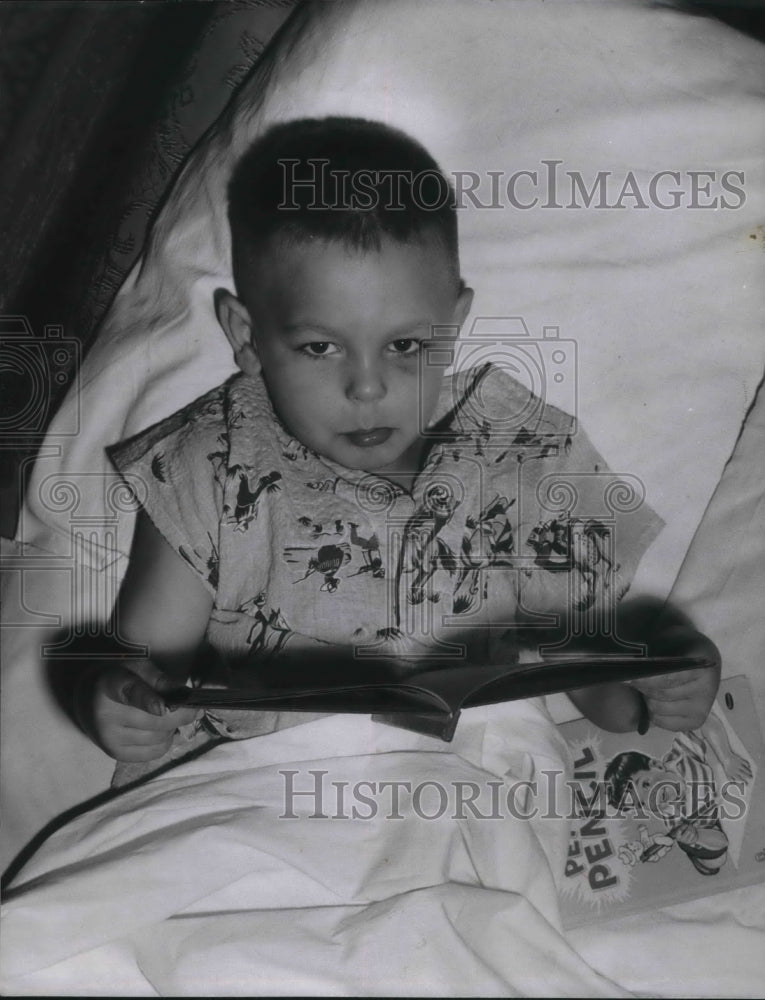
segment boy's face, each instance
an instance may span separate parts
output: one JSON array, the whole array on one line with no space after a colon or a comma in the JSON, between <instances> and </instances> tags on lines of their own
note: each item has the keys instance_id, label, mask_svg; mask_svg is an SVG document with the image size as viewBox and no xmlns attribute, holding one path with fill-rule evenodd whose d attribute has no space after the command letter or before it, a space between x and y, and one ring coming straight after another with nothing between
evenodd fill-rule
<instances>
[{"instance_id":1,"label":"boy's face","mask_svg":"<svg viewBox=\"0 0 765 1000\"><path fill-rule=\"evenodd\" d=\"M303 242L291 245L277 237L260 256L241 303L236 300L227 304L247 317L252 344L277 415L293 435L310 449L348 468L384 474L416 472L422 455L421 431L433 415L445 367L432 364L423 346L433 335L433 326L461 326L469 309L473 293L457 288L446 251L435 237L406 246L386 239L379 250L359 251L337 242ZM219 307L219 318L225 330L232 320ZM227 328L241 367L236 344Z\"/></svg>"}]
</instances>

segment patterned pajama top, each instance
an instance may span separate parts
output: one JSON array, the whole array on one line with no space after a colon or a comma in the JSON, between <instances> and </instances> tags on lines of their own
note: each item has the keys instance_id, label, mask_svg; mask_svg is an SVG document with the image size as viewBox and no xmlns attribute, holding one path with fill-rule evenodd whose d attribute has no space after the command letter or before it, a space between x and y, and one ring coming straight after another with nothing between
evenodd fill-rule
<instances>
[{"instance_id":1,"label":"patterned pajama top","mask_svg":"<svg viewBox=\"0 0 765 1000\"><path fill-rule=\"evenodd\" d=\"M430 442L423 466L410 492L377 475L346 469L308 450L278 421L261 378L239 374L151 428L108 452L158 529L215 597L206 639L219 656L218 670L223 679L241 678L261 664L336 645L355 649L360 672L367 656L515 659L536 625L564 624L572 633L585 628L613 629L613 607L627 589L640 557L663 524L645 503L639 479L610 472L572 416L544 403L498 367L488 363L445 379L435 417L425 432ZM242 736L275 729L274 712L226 729Z\"/></svg>"}]
</instances>

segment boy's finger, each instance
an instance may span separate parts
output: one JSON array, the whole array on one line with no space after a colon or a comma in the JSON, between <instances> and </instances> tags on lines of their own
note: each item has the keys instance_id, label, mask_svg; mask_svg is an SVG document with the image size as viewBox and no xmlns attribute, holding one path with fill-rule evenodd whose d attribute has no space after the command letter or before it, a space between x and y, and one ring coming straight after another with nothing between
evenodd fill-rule
<instances>
[{"instance_id":1,"label":"boy's finger","mask_svg":"<svg viewBox=\"0 0 765 1000\"><path fill-rule=\"evenodd\" d=\"M166 719L173 720L176 727L187 725L202 717L204 710L188 706L181 706L175 709L166 711Z\"/></svg>"},{"instance_id":2,"label":"boy's finger","mask_svg":"<svg viewBox=\"0 0 765 1000\"><path fill-rule=\"evenodd\" d=\"M694 729L703 724L708 713L701 708L695 703L663 703L648 700L648 711L652 724L675 731L683 731Z\"/></svg>"},{"instance_id":3,"label":"boy's finger","mask_svg":"<svg viewBox=\"0 0 765 1000\"><path fill-rule=\"evenodd\" d=\"M163 712L159 715L147 712L144 708L123 704L111 715L116 724L123 728L163 734L171 733L180 726L177 719L173 714Z\"/></svg>"},{"instance_id":4,"label":"boy's finger","mask_svg":"<svg viewBox=\"0 0 765 1000\"><path fill-rule=\"evenodd\" d=\"M165 711L160 715L147 713L144 709L126 705L122 705L118 711L118 724L122 727L133 730L138 730L162 734L171 733L182 726L187 725L203 714L203 710L185 708L181 711Z\"/></svg>"},{"instance_id":5,"label":"boy's finger","mask_svg":"<svg viewBox=\"0 0 765 1000\"><path fill-rule=\"evenodd\" d=\"M132 674L122 685L121 690L123 704L140 709L144 712L156 716L162 716L165 712L165 704L163 699L154 689L137 675Z\"/></svg>"},{"instance_id":6,"label":"boy's finger","mask_svg":"<svg viewBox=\"0 0 765 1000\"><path fill-rule=\"evenodd\" d=\"M160 728L173 728L190 723L203 713L196 708L181 705L178 709L170 710L160 692L132 671L124 670L114 677L107 690L107 696L123 705L131 707L155 717L172 716L172 724L164 725ZM170 687L175 686L170 682ZM162 687L168 686L163 683Z\"/></svg>"},{"instance_id":7,"label":"boy's finger","mask_svg":"<svg viewBox=\"0 0 765 1000\"><path fill-rule=\"evenodd\" d=\"M150 687L157 691L163 692L175 689L183 685L177 679L165 673L152 661L148 659L132 661L130 670L138 676Z\"/></svg>"},{"instance_id":8,"label":"boy's finger","mask_svg":"<svg viewBox=\"0 0 765 1000\"><path fill-rule=\"evenodd\" d=\"M115 668L104 675L100 685L100 694L108 700L123 706L132 706L141 708L143 712L153 715L161 715L165 709L162 698L158 695L131 671L124 668Z\"/></svg>"},{"instance_id":9,"label":"boy's finger","mask_svg":"<svg viewBox=\"0 0 765 1000\"><path fill-rule=\"evenodd\" d=\"M694 670L682 674L678 673L633 679L626 683L648 696L658 696L668 698L687 698L689 690L697 688L704 675Z\"/></svg>"}]
</instances>

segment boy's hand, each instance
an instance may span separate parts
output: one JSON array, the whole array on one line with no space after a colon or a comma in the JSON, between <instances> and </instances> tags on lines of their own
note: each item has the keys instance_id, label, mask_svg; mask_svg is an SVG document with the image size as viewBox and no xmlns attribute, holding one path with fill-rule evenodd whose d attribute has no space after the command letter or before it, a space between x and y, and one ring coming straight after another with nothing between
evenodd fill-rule
<instances>
[{"instance_id":1,"label":"boy's hand","mask_svg":"<svg viewBox=\"0 0 765 1000\"><path fill-rule=\"evenodd\" d=\"M709 661L710 667L639 679L629 682L645 699L651 722L659 727L674 731L686 731L700 727L708 717L719 687L721 670L719 653L715 645L706 637L692 630L684 629L674 629L660 637L660 644L652 652L676 656L700 656Z\"/></svg>"},{"instance_id":2,"label":"boy's hand","mask_svg":"<svg viewBox=\"0 0 765 1000\"><path fill-rule=\"evenodd\" d=\"M687 731L700 727L706 719L713 703L719 686L719 669L707 668L639 679L629 682L631 686L640 691L645 699L651 722L656 726L673 731Z\"/></svg>"},{"instance_id":3,"label":"boy's hand","mask_svg":"<svg viewBox=\"0 0 765 1000\"><path fill-rule=\"evenodd\" d=\"M122 762L137 762L150 761L161 757L171 746L174 734L179 727L190 723L202 713L198 709L185 707L170 711L160 693L178 686L172 679L158 669L150 660L134 662L130 670L117 665L105 667L96 677L91 688L88 708L82 714L86 716L85 727L96 743L109 755Z\"/></svg>"},{"instance_id":4,"label":"boy's hand","mask_svg":"<svg viewBox=\"0 0 765 1000\"><path fill-rule=\"evenodd\" d=\"M708 716L719 688L721 668L719 651L712 641L686 624L674 624L661 630L649 644L649 652L656 655L699 657L709 662L710 667L640 679L628 682L644 696L651 722L659 727L674 731L686 731L700 727Z\"/></svg>"}]
</instances>

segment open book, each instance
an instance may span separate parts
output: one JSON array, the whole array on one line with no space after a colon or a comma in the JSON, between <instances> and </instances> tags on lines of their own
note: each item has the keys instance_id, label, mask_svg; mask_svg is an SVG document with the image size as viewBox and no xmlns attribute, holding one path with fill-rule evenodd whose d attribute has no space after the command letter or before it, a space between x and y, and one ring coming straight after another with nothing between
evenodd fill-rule
<instances>
[{"instance_id":1,"label":"open book","mask_svg":"<svg viewBox=\"0 0 765 1000\"><path fill-rule=\"evenodd\" d=\"M372 714L378 720L451 741L462 709L577 689L599 683L624 681L711 665L700 657L648 657L584 656L507 665L479 665L462 662L458 665L403 667L399 661L355 661L348 663L315 662L311 657L302 665L264 667L242 687L187 687L165 697L171 706L186 705L193 707Z\"/></svg>"}]
</instances>

